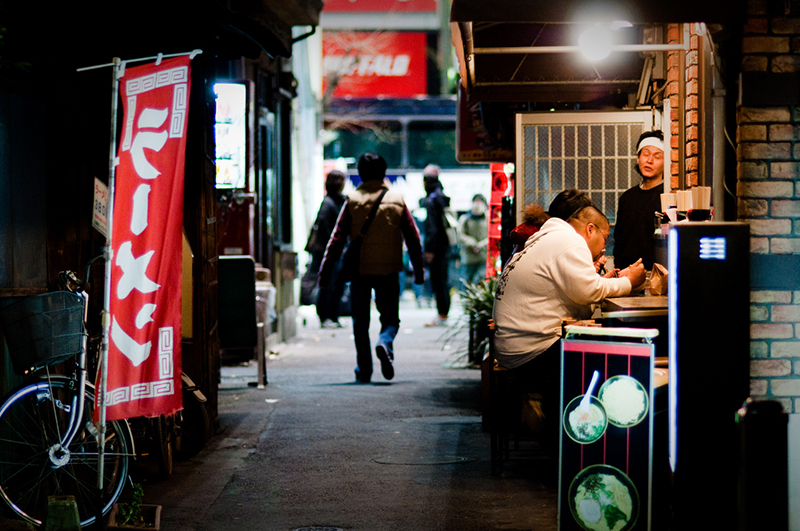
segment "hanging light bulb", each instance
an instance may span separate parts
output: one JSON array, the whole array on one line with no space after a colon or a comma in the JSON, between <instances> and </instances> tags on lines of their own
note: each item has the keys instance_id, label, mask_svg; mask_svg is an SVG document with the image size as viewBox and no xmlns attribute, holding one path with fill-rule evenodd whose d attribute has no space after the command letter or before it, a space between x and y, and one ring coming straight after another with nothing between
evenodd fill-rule
<instances>
[{"instance_id":1,"label":"hanging light bulb","mask_svg":"<svg viewBox=\"0 0 800 531\"><path fill-rule=\"evenodd\" d=\"M608 26L597 24L584 31L580 36L578 41L578 45L581 52L587 59L594 62L602 60L608 57L612 51L613 41L611 33Z\"/></svg>"}]
</instances>

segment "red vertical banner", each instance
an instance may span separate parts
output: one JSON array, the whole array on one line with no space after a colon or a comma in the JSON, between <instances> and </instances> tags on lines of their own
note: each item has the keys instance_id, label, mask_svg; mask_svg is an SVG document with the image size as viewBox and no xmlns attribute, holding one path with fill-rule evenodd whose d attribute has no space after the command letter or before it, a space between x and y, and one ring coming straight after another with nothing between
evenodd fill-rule
<instances>
[{"instance_id":1,"label":"red vertical banner","mask_svg":"<svg viewBox=\"0 0 800 531\"><path fill-rule=\"evenodd\" d=\"M509 196L513 197L513 180L511 176L513 172L510 164L491 163L490 167L492 183L491 188L491 196L489 202L489 242L487 256L486 278L493 278L502 270L501 259L502 218L503 198Z\"/></svg>"},{"instance_id":2,"label":"red vertical banner","mask_svg":"<svg viewBox=\"0 0 800 531\"><path fill-rule=\"evenodd\" d=\"M112 227L113 233L112 244L113 252L110 306L110 332L106 402L108 421L141 416L154 416L173 413L181 409L181 299L184 168L190 85L190 58L186 56L126 69L120 83L124 114L118 158Z\"/></svg>"}]
</instances>

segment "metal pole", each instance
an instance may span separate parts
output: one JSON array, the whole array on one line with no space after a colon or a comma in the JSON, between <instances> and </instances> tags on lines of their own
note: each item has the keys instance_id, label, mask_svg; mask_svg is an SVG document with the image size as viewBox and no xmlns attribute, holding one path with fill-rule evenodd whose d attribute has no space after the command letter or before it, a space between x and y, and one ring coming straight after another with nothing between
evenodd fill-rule
<instances>
[{"instance_id":1,"label":"metal pole","mask_svg":"<svg viewBox=\"0 0 800 531\"><path fill-rule=\"evenodd\" d=\"M102 529L102 521L104 478L104 449L106 429L106 408L105 397L108 375L108 364L110 313L111 279L113 252L112 243L115 188L115 174L117 162L116 143L117 118L119 93L119 77L121 62L120 58L114 58L112 73L112 94L110 130L108 201L108 222L106 240L106 244L104 248L105 268L104 281L104 297L102 317L102 329L103 333L100 366L101 372L95 399L96 405L99 409L98 438L98 472L97 481L99 500L97 522L97 529Z\"/></svg>"},{"instance_id":2,"label":"metal pole","mask_svg":"<svg viewBox=\"0 0 800 531\"><path fill-rule=\"evenodd\" d=\"M560 46L537 46L515 47L474 47L472 53L476 55L511 54L546 54L577 53L581 51L580 47L576 45L564 45ZM622 45L615 45L610 48L612 52L653 52L676 51L689 51L689 41L687 40L679 44L656 44L650 45L644 44Z\"/></svg>"},{"instance_id":3,"label":"metal pole","mask_svg":"<svg viewBox=\"0 0 800 531\"><path fill-rule=\"evenodd\" d=\"M725 134L725 125L726 89L718 68L714 67L713 63L721 60L713 43L709 40L710 51L712 64L711 71L711 92L713 115L713 161L712 188L714 211L713 221L725 221L725 157L726 153Z\"/></svg>"}]
</instances>

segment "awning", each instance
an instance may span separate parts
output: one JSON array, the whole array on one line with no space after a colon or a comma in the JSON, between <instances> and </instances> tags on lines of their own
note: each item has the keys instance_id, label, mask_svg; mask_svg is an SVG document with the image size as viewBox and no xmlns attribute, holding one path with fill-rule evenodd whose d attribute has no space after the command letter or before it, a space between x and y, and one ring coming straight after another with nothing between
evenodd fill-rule
<instances>
[{"instance_id":1,"label":"awning","mask_svg":"<svg viewBox=\"0 0 800 531\"><path fill-rule=\"evenodd\" d=\"M478 101L523 101L583 103L625 99L638 92L641 84L647 83L654 62L653 53L635 51L617 52L601 62L589 62L574 50L581 32L589 26L620 20L630 22L632 26L615 31L616 44L634 48L643 44L665 43L663 33L666 23L701 22L712 24L740 22L744 12L744 0L733 0L728 2L688 0L674 0L667 2L646 2L631 0L613 0L605 2L581 0L546 1L540 0L453 0L450 29L462 79L470 99Z\"/></svg>"},{"instance_id":2,"label":"awning","mask_svg":"<svg viewBox=\"0 0 800 531\"><path fill-rule=\"evenodd\" d=\"M238 1L223 3L219 13L216 17L220 26L239 33L271 56L290 57L292 44L291 26L318 26L319 16L323 6L322 0L295 0L288 2L284 0L263 0L258 2Z\"/></svg>"}]
</instances>

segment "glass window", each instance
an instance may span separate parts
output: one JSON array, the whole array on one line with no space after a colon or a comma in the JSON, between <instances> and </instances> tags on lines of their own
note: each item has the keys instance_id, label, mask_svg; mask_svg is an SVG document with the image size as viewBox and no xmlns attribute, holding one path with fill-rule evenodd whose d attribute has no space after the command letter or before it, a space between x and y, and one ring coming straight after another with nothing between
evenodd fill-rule
<instances>
[{"instance_id":1,"label":"glass window","mask_svg":"<svg viewBox=\"0 0 800 531\"><path fill-rule=\"evenodd\" d=\"M370 151L380 154L387 162L389 168L402 168L402 128L400 123L396 121L376 121L370 122L348 123L331 130L332 124L326 124L326 138L324 146L324 159L335 159L342 158L356 160L364 153Z\"/></svg>"},{"instance_id":2,"label":"glass window","mask_svg":"<svg viewBox=\"0 0 800 531\"><path fill-rule=\"evenodd\" d=\"M442 168L453 168L464 167L456 161L456 129L454 121L414 121L409 124L408 131L408 148L409 158L408 165L412 168L423 168L429 164L436 164Z\"/></svg>"}]
</instances>

